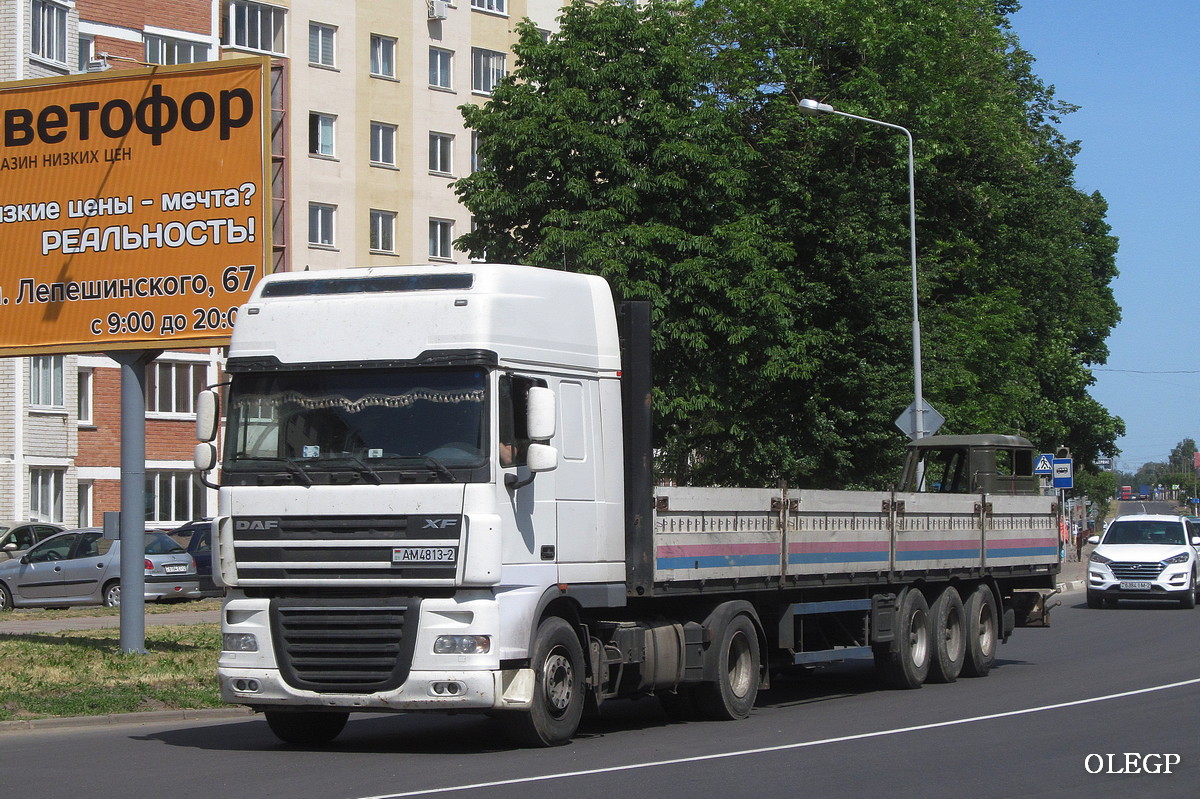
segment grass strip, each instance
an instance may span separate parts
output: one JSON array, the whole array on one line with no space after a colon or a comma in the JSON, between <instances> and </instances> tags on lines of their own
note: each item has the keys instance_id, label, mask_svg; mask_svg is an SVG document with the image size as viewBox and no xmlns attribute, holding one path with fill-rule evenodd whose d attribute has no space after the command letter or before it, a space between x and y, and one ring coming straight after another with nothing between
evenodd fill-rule
<instances>
[{"instance_id":1,"label":"grass strip","mask_svg":"<svg viewBox=\"0 0 1200 799\"><path fill-rule=\"evenodd\" d=\"M216 672L220 643L220 627L216 623L147 627L145 641L146 654L125 654L120 651L120 630L112 629L0 635L0 720L96 715L159 710L221 707Z\"/></svg>"}]
</instances>

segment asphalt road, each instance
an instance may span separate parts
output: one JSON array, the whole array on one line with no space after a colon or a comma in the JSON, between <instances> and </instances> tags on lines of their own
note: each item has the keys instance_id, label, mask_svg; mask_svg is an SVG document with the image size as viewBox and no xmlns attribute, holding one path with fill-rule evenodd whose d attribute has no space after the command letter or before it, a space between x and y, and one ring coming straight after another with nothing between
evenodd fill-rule
<instances>
[{"instance_id":1,"label":"asphalt road","mask_svg":"<svg viewBox=\"0 0 1200 799\"><path fill-rule=\"evenodd\" d=\"M875 684L869 663L857 662L776 682L747 721L671 723L653 701L607 703L600 719L588 720L572 745L552 750L513 750L494 721L479 716L354 716L337 743L323 750L281 746L258 717L0 733L0 772L5 795L27 799L74 796L252 799L266 797L359 799L415 795L460 797L631 796L659 799L719 797L1085 797L1193 797L1200 793L1200 675L1195 667L1200 634L1200 612L1150 604L1088 611L1081 591L1060 595L1050 628L1018 629L989 677L907 691L882 690Z\"/></svg>"}]
</instances>

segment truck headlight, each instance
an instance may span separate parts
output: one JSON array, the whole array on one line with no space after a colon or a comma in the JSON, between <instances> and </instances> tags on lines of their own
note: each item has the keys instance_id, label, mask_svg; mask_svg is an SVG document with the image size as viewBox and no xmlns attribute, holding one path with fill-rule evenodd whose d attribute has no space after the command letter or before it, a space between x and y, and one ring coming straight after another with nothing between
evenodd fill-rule
<instances>
[{"instance_id":1,"label":"truck headlight","mask_svg":"<svg viewBox=\"0 0 1200 799\"><path fill-rule=\"evenodd\" d=\"M490 636L484 635L443 635L436 638L433 649L435 654L458 654L462 655L485 654L490 652Z\"/></svg>"},{"instance_id":2,"label":"truck headlight","mask_svg":"<svg viewBox=\"0 0 1200 799\"><path fill-rule=\"evenodd\" d=\"M222 638L222 650L232 652L257 652L258 648L256 635L248 633L223 633Z\"/></svg>"}]
</instances>

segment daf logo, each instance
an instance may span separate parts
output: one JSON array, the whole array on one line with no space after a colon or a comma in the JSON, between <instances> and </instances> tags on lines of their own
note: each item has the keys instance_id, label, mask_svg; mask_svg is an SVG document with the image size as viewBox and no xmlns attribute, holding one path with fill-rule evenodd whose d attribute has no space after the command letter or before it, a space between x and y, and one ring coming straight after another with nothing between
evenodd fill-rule
<instances>
[{"instance_id":1,"label":"daf logo","mask_svg":"<svg viewBox=\"0 0 1200 799\"><path fill-rule=\"evenodd\" d=\"M446 529L451 528L457 525L458 520L453 518L446 519L426 519L423 529Z\"/></svg>"},{"instance_id":2,"label":"daf logo","mask_svg":"<svg viewBox=\"0 0 1200 799\"><path fill-rule=\"evenodd\" d=\"M234 520L234 529L238 531L271 531L279 529L279 521L275 519L254 519L250 520Z\"/></svg>"}]
</instances>

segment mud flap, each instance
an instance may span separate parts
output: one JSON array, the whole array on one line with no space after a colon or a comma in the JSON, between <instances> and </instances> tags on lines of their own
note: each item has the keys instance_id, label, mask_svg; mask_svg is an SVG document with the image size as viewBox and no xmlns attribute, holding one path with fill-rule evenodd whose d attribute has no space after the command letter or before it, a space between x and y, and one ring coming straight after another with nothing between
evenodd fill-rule
<instances>
[{"instance_id":1,"label":"mud flap","mask_svg":"<svg viewBox=\"0 0 1200 799\"><path fill-rule=\"evenodd\" d=\"M1015 616L1015 626L1020 627L1050 627L1050 611L1062 603L1058 601L1050 602L1051 598L1058 594L1058 590L1048 592L1034 591L1017 591L1012 594L1011 606Z\"/></svg>"}]
</instances>

